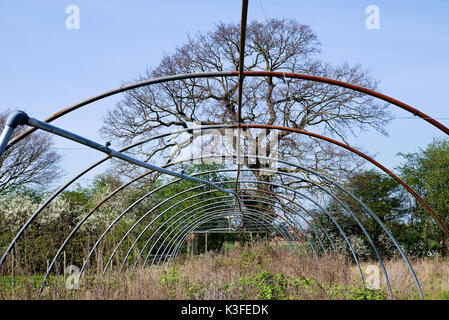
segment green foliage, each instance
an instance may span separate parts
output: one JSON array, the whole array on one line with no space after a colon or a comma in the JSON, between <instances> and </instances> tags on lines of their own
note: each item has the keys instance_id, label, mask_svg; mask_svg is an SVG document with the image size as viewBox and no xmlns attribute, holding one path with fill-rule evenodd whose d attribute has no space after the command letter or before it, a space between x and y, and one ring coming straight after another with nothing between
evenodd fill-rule
<instances>
[{"instance_id":1,"label":"green foliage","mask_svg":"<svg viewBox=\"0 0 449 320\"><path fill-rule=\"evenodd\" d=\"M369 207L376 216L384 223L401 245L407 254L415 257L430 256L440 253L445 254L449 243L447 237L431 215L401 186L392 177L372 170L357 173L349 177L345 187ZM436 139L425 148L416 153L400 154L406 161L397 168L401 174L401 178L415 190L430 206L438 215L445 225L449 225L449 139ZM366 229L382 256L390 258L398 255L398 250L388 238L380 225L365 212L361 206L348 196L337 190L336 194L349 208ZM349 237L355 248L356 253L363 259L376 258L365 235L354 219L348 214L336 200L330 199L326 206ZM327 216L320 212L316 212L319 216L319 221L329 232L336 242L338 251L349 255L350 251L337 228Z\"/></svg>"},{"instance_id":2,"label":"green foliage","mask_svg":"<svg viewBox=\"0 0 449 320\"><path fill-rule=\"evenodd\" d=\"M359 172L350 177L344 187L362 201L380 220L397 234L401 231L404 226L402 222L407 212L407 209L403 201L404 197L403 191L396 181L388 175L377 172L373 170ZM326 206L329 213L331 213L347 235L358 256L363 259L375 258L375 254L371 247L365 234L353 217L343 208L341 204L334 199L329 199ZM382 255L391 257L397 254L396 249L384 236L384 231L378 223L367 213L363 207L348 195L336 189L335 194L353 213L363 226L372 239L375 245L379 248ZM315 212L319 217L320 224L327 229L336 243L339 252L351 255L349 248L337 227L327 215L322 212ZM318 230L319 225L315 224Z\"/></svg>"},{"instance_id":3,"label":"green foliage","mask_svg":"<svg viewBox=\"0 0 449 320\"><path fill-rule=\"evenodd\" d=\"M344 285L336 282L328 283L320 283L313 278L309 278L299 277L293 278L282 273L273 274L265 270L239 278L238 280L226 281L220 284L218 290L225 295L240 299L276 300L299 299L314 299L314 297L326 297L330 299L359 300L387 300L387 295L385 289L381 289L377 290L368 288L362 284ZM177 269L173 268L171 271L163 273L161 282L163 286L167 291L168 296L172 299L175 297L178 285L181 281L183 296L187 299L196 300L205 298L205 293L212 284L209 280L192 282L187 279L180 280L178 274Z\"/></svg>"},{"instance_id":4,"label":"green foliage","mask_svg":"<svg viewBox=\"0 0 449 320\"><path fill-rule=\"evenodd\" d=\"M405 163L398 167L403 178L430 206L446 226L449 224L449 139L435 139L424 149L420 149L418 152L406 154L399 154L405 159ZM425 209L413 200L413 204L411 208L410 225L413 233L420 235L423 240L423 251L439 251L445 253L448 246L447 241L447 237L441 229L435 222Z\"/></svg>"},{"instance_id":5,"label":"green foliage","mask_svg":"<svg viewBox=\"0 0 449 320\"><path fill-rule=\"evenodd\" d=\"M164 270L161 272L161 281L160 279L161 284L168 294L170 299L172 299L176 296L176 292L179 281L178 269L179 268L175 267L168 271L168 272Z\"/></svg>"},{"instance_id":6,"label":"green foliage","mask_svg":"<svg viewBox=\"0 0 449 320\"><path fill-rule=\"evenodd\" d=\"M286 299L286 290L288 282L287 277L283 274L279 274L273 275L267 271L262 271L251 276L240 279L239 284L240 291L255 289L256 293L256 299L269 300L282 300Z\"/></svg>"}]
</instances>

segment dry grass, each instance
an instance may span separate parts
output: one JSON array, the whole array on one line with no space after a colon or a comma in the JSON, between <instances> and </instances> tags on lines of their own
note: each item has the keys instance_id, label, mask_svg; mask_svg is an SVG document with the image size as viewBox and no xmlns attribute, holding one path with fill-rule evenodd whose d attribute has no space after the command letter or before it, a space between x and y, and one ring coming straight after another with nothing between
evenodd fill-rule
<instances>
[{"instance_id":1,"label":"dry grass","mask_svg":"<svg viewBox=\"0 0 449 320\"><path fill-rule=\"evenodd\" d=\"M112 272L103 277L91 275L84 277L79 290L66 290L63 279L54 278L51 285L44 290L42 299L224 299L400 299L419 299L418 293L405 263L400 260L387 261L385 264L394 292L393 296L387 294L383 277L380 290L372 290L362 286L357 268L344 256L329 255L321 257L317 260L312 256L284 247L275 247L264 244L258 244L251 247L236 248L223 252L184 258L168 268L139 269L134 273L126 273ZM441 258L423 259L412 262L427 299L449 299L449 286L447 277L449 273L449 263ZM2 289L0 299L35 299L36 283L30 280L20 282L14 293L9 289ZM365 271L369 263L364 263L361 268Z\"/></svg>"}]
</instances>

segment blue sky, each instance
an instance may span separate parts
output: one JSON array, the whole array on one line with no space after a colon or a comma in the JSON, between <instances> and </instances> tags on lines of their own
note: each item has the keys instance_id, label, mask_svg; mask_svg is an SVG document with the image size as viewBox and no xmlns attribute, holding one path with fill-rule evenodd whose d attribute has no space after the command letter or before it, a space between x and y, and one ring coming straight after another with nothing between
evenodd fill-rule
<instances>
[{"instance_id":1,"label":"blue sky","mask_svg":"<svg viewBox=\"0 0 449 320\"><path fill-rule=\"evenodd\" d=\"M80 1L44 0L38 1L0 0L0 108L22 108L36 118L42 119L65 107L88 97L132 81L149 65L156 65L164 54L170 54L176 45L182 44L188 33L211 30L217 21L235 22L240 19L241 0L139 1L84 0ZM310 24L322 43L322 59L337 64L348 62L352 64L359 63L381 81L380 91L405 102L440 120L449 127L449 0L414 1L348 0L342 1L328 0L310 1L296 0L284 1L250 0L248 18L260 20L267 18L293 18L303 23ZM413 152L429 143L433 138L444 135L420 119L397 118L388 126L389 138L375 133L363 134L354 140L355 144L376 155L376 159L391 168L401 163L396 152ZM121 96L116 96L95 103L53 123L92 139L102 141L97 133L107 109L113 107ZM103 156L95 151L81 149L57 149L64 155L64 170L70 176ZM80 10L80 30L68 30L64 24L67 16L65 12L67 5L77 5ZM380 30L368 30L365 26L367 5L377 5L380 10ZM77 148L76 144L57 138L56 148ZM408 113L394 108L396 117L409 117Z\"/></svg>"}]
</instances>

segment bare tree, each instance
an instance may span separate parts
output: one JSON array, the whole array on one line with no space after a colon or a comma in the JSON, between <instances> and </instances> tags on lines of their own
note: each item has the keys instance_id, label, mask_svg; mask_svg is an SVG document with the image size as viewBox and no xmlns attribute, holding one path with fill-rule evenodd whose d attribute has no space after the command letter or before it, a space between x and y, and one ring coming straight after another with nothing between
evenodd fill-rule
<instances>
[{"instance_id":1,"label":"bare tree","mask_svg":"<svg viewBox=\"0 0 449 320\"><path fill-rule=\"evenodd\" d=\"M373 129L386 135L385 128L391 117L384 104L365 94L327 84L294 79L266 77L260 78L247 77L244 83L242 117L243 123L276 125L308 130L332 136L347 142L362 131ZM143 87L126 93L124 99L108 112L101 134L123 144L169 130L192 127L194 123L202 125L228 124L237 122L237 102L238 86L237 79L232 77L218 77L206 79L188 79ZM247 46L245 50L245 70L252 70L303 73L336 79L375 90L379 83L358 65L352 66L346 63L340 66L334 66L319 60L320 46L317 36L309 26L301 24L294 20L272 19L262 23L254 21L247 26ZM147 68L145 75L141 75L139 80L175 74L212 71L238 70L239 38L239 23L219 23L213 31L189 36L185 44L176 48L173 54L165 56L157 67ZM361 165L352 156L322 141L282 131L279 135L279 157L298 163L337 177ZM168 137L134 151L146 160L168 159L175 154L181 153L183 148L193 141L191 136L181 140ZM258 168L264 167L261 163L252 164L246 163L247 167Z\"/></svg>"},{"instance_id":2,"label":"bare tree","mask_svg":"<svg viewBox=\"0 0 449 320\"><path fill-rule=\"evenodd\" d=\"M35 132L12 147L7 150L0 159L0 195L7 193L19 187L25 186L29 187L38 186L42 186L52 181L60 175L58 164L61 158L59 154L50 148L53 146L51 137L46 133L40 132ZM0 111L0 132L4 129L7 118L13 111L12 110ZM15 135L26 129L20 126L15 129Z\"/></svg>"}]
</instances>

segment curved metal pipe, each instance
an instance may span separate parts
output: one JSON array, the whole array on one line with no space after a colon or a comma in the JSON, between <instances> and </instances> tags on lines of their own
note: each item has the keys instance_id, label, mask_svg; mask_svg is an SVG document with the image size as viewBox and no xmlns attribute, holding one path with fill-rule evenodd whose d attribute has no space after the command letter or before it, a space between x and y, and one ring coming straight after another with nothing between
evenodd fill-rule
<instances>
[{"instance_id":1,"label":"curved metal pipe","mask_svg":"<svg viewBox=\"0 0 449 320\"><path fill-rule=\"evenodd\" d=\"M168 261L168 265L173 261L178 254L181 249L182 249L182 245L184 242L189 233L190 233L198 227L207 222L209 221L201 220L196 224L189 229L184 231L184 237L181 232L178 237L182 238L176 243L177 244L173 247L174 243L175 244L174 240L170 245L170 246L169 250L173 250L171 256L167 255L165 255L164 261L161 263L166 264L167 262L167 258L169 259ZM157 266L161 265L160 264L162 259L162 255L161 255L156 265ZM286 239L284 234L284 238L288 243L290 247L292 246L291 242L287 239ZM209 220L213 220L221 217L218 217L214 216L209 219ZM281 235L283 231L279 227L278 229ZM150 271L153 266L152 265L154 264L150 265ZM318 258L315 254L315 258L318 259ZM277 239L275 241L278 243ZM273 232L276 233L276 231Z\"/></svg>"},{"instance_id":2,"label":"curved metal pipe","mask_svg":"<svg viewBox=\"0 0 449 320\"><path fill-rule=\"evenodd\" d=\"M138 257L135 259L134 268L137 266L138 261L148 244L153 238L153 236L157 234L157 232L161 229L173 218L179 215L185 211L190 210L192 207L203 203L225 198L229 199L233 197L227 196L221 197L216 197L203 200L183 209L171 217L167 220L154 231L152 235L147 241L142 248ZM166 232L170 228L174 225L183 217L188 214L192 215L197 209L203 208L208 205L206 205L196 208L192 211L190 211L175 221L171 223L171 225L167 227L162 234ZM327 252L323 244L320 240L314 228L303 216L298 213L302 220L306 222L319 240L322 248L324 252ZM153 245L149 251L151 253L155 245L159 241L160 237L155 241ZM216 205L219 201L216 201L211 204ZM288 208L291 214L293 209ZM267 198L257 197L265 200ZM249 195L245 197L253 197ZM258 190L253 189L257 192ZM310 216L314 218L314 216ZM308 211L305 212L308 213ZM243 189L238 189L241 190Z\"/></svg>"},{"instance_id":3,"label":"curved metal pipe","mask_svg":"<svg viewBox=\"0 0 449 320\"><path fill-rule=\"evenodd\" d=\"M270 228L275 232L276 232L276 228L274 228L279 226L273 226L271 222L267 220L266 219L267 223L266 224L262 224L260 220L251 217L252 213L256 214L260 212L251 209L249 210L248 211L249 215L245 215L245 218L250 218L254 221L259 223L263 226L267 228L268 231ZM278 227L278 230L281 235L284 239L286 241L290 244L291 240L295 241L292 236L289 240L287 234L284 234L282 229ZM143 263L143 267L146 265L151 253L153 248L154 248L154 244L150 249ZM153 258L152 264L154 264L157 253L156 253ZM232 213L232 210L228 210L230 211L224 212L228 215ZM223 209L227 208L226 207L222 207L219 211L219 212L223 212ZM215 211L207 212L207 214L218 212L216 210ZM172 238L167 245L171 244L173 239ZM167 236L167 237L171 235L171 233ZM133 270L134 270L136 266L134 266Z\"/></svg>"},{"instance_id":4,"label":"curved metal pipe","mask_svg":"<svg viewBox=\"0 0 449 320\"><path fill-rule=\"evenodd\" d=\"M154 247L159 241L163 234L166 232L180 220L188 215L190 218L200 214L207 210L214 210L218 207L217 203L224 203L228 204L228 202L222 201L215 201L215 202L203 205L199 207L185 213L180 217L171 223L159 236L155 241L151 247L146 257L145 262L152 251ZM136 268L137 264L141 257L145 249L154 237L157 235L158 231L162 229L166 224L170 222L170 220L180 215L184 212L188 210L192 207L203 203L208 201L221 199L226 198L231 198L228 196L224 197L211 198L198 202L184 209L172 216L167 220L153 232L151 236L146 242L140 251L139 256L135 260L133 270ZM232 208L231 204L229 204L226 208ZM182 221L178 224L181 225ZM223 208L223 206L220 207Z\"/></svg>"},{"instance_id":5,"label":"curved metal pipe","mask_svg":"<svg viewBox=\"0 0 449 320\"><path fill-rule=\"evenodd\" d=\"M445 133L449 136L449 129L439 122L426 114L400 101L370 89L341 81L322 77L308 75L304 74L267 71L244 71L243 74L246 77L275 77L284 79L289 78L325 83L342 87L369 95L390 103L425 120ZM172 81L199 78L204 78L238 76L238 71L222 71L220 72L209 72L171 75L153 79L145 80L137 82L104 92L98 95L89 98L61 110L44 120L47 124L60 117L91 103L116 94L141 87ZM7 147L7 149L36 130L34 129L28 129L12 139Z\"/></svg>"},{"instance_id":6,"label":"curved metal pipe","mask_svg":"<svg viewBox=\"0 0 449 320\"><path fill-rule=\"evenodd\" d=\"M162 258L167 250L167 249L170 251L173 247L176 242L178 238L182 238L178 241L176 246L174 247L173 252L177 252L176 251L180 244L184 243L184 238L183 234L187 235L189 233L193 230L199 225L203 224L206 221L208 221L206 217L203 221L201 216L185 226L176 234L175 238L170 241L170 246L168 247L164 247L164 251L160 254L159 259L157 263L157 266L159 266L161 262ZM217 219L217 216L213 213L209 214L205 216L212 216L209 220ZM218 216L219 217L225 216L226 215L230 213L225 213ZM189 229L188 229L193 223L197 223L196 225ZM156 256L159 251L161 247L160 246L157 252L156 251ZM286 240L290 243L285 236L283 236ZM318 260L318 258L315 251L315 256ZM281 232L281 228L277 229ZM260 211L255 213L260 214ZM167 253L166 258L170 253ZM164 264L165 262L167 260L164 260ZM151 264L150 268L150 270L152 266ZM252 212L249 214L253 214ZM292 240L294 240L293 237Z\"/></svg>"},{"instance_id":7,"label":"curved metal pipe","mask_svg":"<svg viewBox=\"0 0 449 320\"><path fill-rule=\"evenodd\" d=\"M363 274L359 265L357 256L349 240L346 236L344 232L330 213L329 213L318 203L309 197L305 195L293 190L294 189L284 187L284 186L271 183L273 185L279 187L288 189L305 198L312 202L328 215L331 220L336 224L348 245L358 266L362 278L363 280ZM150 213L154 210L154 208L159 206L165 202L175 197L175 195L154 207L150 211L145 214L136 222L119 242L116 248L112 254L109 260L111 260L116 251L120 247L124 240L137 225L139 223ZM133 249L137 242L143 234L162 214L152 220L144 229L141 233L136 239L133 244L129 249L127 254L122 264L124 264L127 258ZM95 249L98 244L98 241L87 258L84 267L89 260L91 255ZM240 181L247 183L261 183L263 182L257 181ZM193 189L201 187L202 186L198 186L184 191L178 194L179 195ZM217 182L217 184L228 183L227 181L223 182ZM82 267L80 274L81 275L84 270ZM180 201L186 201L184 199ZM105 269L107 269L108 263ZM270 184L269 182L265 184ZM195 197L195 195L191 197Z\"/></svg>"},{"instance_id":8,"label":"curved metal pipe","mask_svg":"<svg viewBox=\"0 0 449 320\"><path fill-rule=\"evenodd\" d=\"M354 251L350 242L342 229L335 220L325 209L312 199L292 189L290 190L294 192L299 195L306 198L312 202L325 212L334 223L342 234L350 249L358 266L361 277L363 280L363 274L359 265L357 257ZM109 264L113 257L113 256L124 240L138 223L146 217L150 213L148 213L140 218L120 241L118 245L112 254L105 268L104 272L106 271ZM84 265L82 270L84 271L85 266L96 247L99 244L99 240L97 242L91 251L89 256ZM273 184L279 187L284 187L284 186ZM255 183L255 181L247 181L251 183ZM129 254L132 249L127 252L129 256ZM155 206L159 207L162 203ZM152 222L156 221L156 217ZM105 235L103 234L100 238L101 238ZM133 247L136 244L134 243ZM187 191L183 191L183 193Z\"/></svg>"},{"instance_id":9,"label":"curved metal pipe","mask_svg":"<svg viewBox=\"0 0 449 320\"><path fill-rule=\"evenodd\" d=\"M167 212L172 209L184 202L205 194L211 193L210 191L206 191L206 192L196 194L190 197L183 199L180 201L174 204L159 214L159 216L154 219L143 229L129 249L122 263L122 266L120 270L122 270L123 267L129 255L138 241L149 228L153 223L157 219L162 216ZM222 182L217 183L219 184L223 184L232 182L234 181L224 181ZM285 219L278 215L283 220L292 227ZM196 205L194 204L187 208L190 209L191 206ZM323 249L324 251L324 246Z\"/></svg>"}]
</instances>

